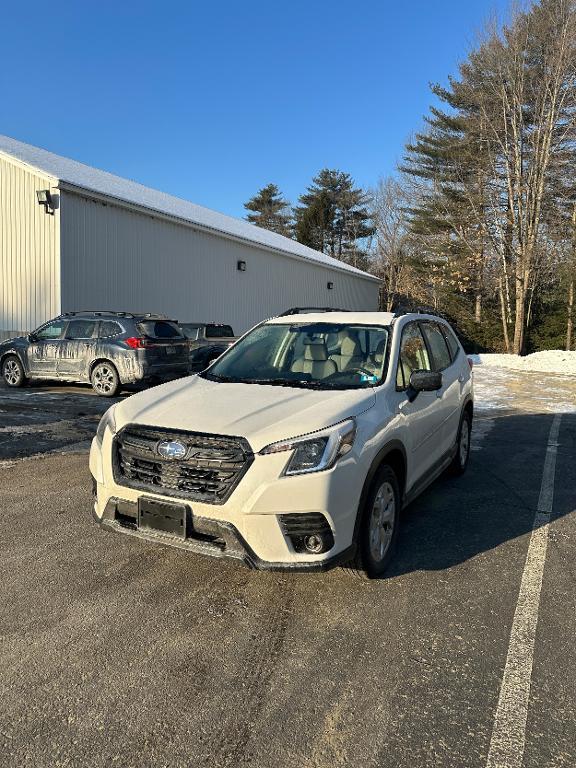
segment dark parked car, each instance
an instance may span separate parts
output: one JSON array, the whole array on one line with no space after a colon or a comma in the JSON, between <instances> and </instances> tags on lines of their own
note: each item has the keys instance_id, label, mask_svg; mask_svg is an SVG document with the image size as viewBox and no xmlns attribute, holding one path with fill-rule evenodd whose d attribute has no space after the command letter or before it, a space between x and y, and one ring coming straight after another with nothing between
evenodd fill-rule
<instances>
[{"instance_id":1,"label":"dark parked car","mask_svg":"<svg viewBox=\"0 0 576 768\"><path fill-rule=\"evenodd\" d=\"M0 343L0 367L5 383L11 387L20 387L29 379L56 379L74 382L90 382L98 395L111 397L118 393L122 385L145 381L166 380L189 374L190 369L188 345L176 322L161 315L100 311L66 313L48 322L27 336L16 338Z\"/></svg>"},{"instance_id":2,"label":"dark parked car","mask_svg":"<svg viewBox=\"0 0 576 768\"><path fill-rule=\"evenodd\" d=\"M236 340L232 327L226 324L206 323L180 323L179 327L188 340L190 355L191 372L197 372L203 370L229 348Z\"/></svg>"}]
</instances>

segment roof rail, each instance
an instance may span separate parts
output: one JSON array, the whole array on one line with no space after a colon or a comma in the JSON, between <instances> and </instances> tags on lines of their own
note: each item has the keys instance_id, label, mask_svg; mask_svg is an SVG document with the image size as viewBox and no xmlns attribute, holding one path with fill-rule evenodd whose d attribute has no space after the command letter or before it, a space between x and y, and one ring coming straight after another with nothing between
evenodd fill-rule
<instances>
[{"instance_id":1,"label":"roof rail","mask_svg":"<svg viewBox=\"0 0 576 768\"><path fill-rule=\"evenodd\" d=\"M336 312L347 312L351 310L332 307L293 307L277 315L277 317L289 316L289 315L309 313Z\"/></svg>"},{"instance_id":2,"label":"roof rail","mask_svg":"<svg viewBox=\"0 0 576 768\"><path fill-rule=\"evenodd\" d=\"M394 310L394 316L397 317L407 314L426 314L444 318L444 314L432 307L424 306L403 306Z\"/></svg>"},{"instance_id":3,"label":"roof rail","mask_svg":"<svg viewBox=\"0 0 576 768\"><path fill-rule=\"evenodd\" d=\"M69 317L83 315L95 315L99 316L106 315L121 317L128 317L133 318L135 315L129 312L124 312L109 310L80 310L76 311L71 311L62 313L57 317Z\"/></svg>"},{"instance_id":4,"label":"roof rail","mask_svg":"<svg viewBox=\"0 0 576 768\"><path fill-rule=\"evenodd\" d=\"M58 317L60 318L86 315L103 316L108 316L132 318L168 319L168 315L153 313L135 313L122 311L104 310L80 310L78 311L72 311L61 313Z\"/></svg>"}]
</instances>

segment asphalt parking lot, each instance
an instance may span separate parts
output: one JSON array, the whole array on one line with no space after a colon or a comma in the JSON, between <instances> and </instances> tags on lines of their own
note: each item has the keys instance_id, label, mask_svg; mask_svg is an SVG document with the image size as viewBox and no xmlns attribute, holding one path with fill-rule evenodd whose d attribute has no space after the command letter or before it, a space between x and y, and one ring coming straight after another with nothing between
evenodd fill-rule
<instances>
[{"instance_id":1,"label":"asphalt parking lot","mask_svg":"<svg viewBox=\"0 0 576 768\"><path fill-rule=\"evenodd\" d=\"M286 574L250 571L238 564L188 554L101 531L93 524L86 447L108 402L94 397L88 388L48 386L0 392L0 569L3 597L0 614L0 766L250 766L284 768L349 766L394 768L507 766L537 768L576 765L576 566L576 384L567 377L477 371L478 408L470 467L462 479L441 479L405 511L396 562L384 580L364 582L339 569L323 574ZM524 714L514 692L503 735L521 734L500 763L493 746L517 620L523 609L522 591L529 568L535 515L542 504L543 477L550 468L549 455L555 460L551 506L533 647L521 637L530 662Z\"/></svg>"}]
</instances>

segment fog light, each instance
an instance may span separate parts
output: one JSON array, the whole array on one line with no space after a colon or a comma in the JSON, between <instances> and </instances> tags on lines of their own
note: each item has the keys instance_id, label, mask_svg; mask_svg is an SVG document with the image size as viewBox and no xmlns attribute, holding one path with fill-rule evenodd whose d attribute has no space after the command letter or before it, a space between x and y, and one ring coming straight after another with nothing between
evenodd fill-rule
<instances>
[{"instance_id":1,"label":"fog light","mask_svg":"<svg viewBox=\"0 0 576 768\"><path fill-rule=\"evenodd\" d=\"M327 552L334 546L334 537L328 521L322 513L290 513L279 515L280 526L284 535L288 537L296 553L316 555Z\"/></svg>"},{"instance_id":2,"label":"fog light","mask_svg":"<svg viewBox=\"0 0 576 768\"><path fill-rule=\"evenodd\" d=\"M312 535L304 537L304 543L306 550L312 554L318 554L322 552L324 548L324 543L323 539L320 535Z\"/></svg>"}]
</instances>

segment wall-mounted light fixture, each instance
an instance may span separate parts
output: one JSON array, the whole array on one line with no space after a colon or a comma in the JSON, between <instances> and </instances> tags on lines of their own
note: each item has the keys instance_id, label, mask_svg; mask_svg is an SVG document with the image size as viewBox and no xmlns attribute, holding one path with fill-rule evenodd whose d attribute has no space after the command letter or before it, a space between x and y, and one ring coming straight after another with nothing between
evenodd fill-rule
<instances>
[{"instance_id":1,"label":"wall-mounted light fixture","mask_svg":"<svg viewBox=\"0 0 576 768\"><path fill-rule=\"evenodd\" d=\"M242 260L238 260L240 261L237 261L237 267L238 271L246 272L246 262Z\"/></svg>"},{"instance_id":2,"label":"wall-mounted light fixture","mask_svg":"<svg viewBox=\"0 0 576 768\"><path fill-rule=\"evenodd\" d=\"M334 287L334 283L330 281L327 284L327 288L328 290L332 290Z\"/></svg>"},{"instance_id":3,"label":"wall-mounted light fixture","mask_svg":"<svg viewBox=\"0 0 576 768\"><path fill-rule=\"evenodd\" d=\"M49 190L37 190L36 193L38 204L43 205L46 213L54 216L55 207L53 198Z\"/></svg>"}]
</instances>

